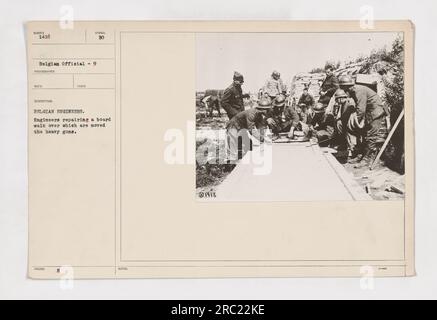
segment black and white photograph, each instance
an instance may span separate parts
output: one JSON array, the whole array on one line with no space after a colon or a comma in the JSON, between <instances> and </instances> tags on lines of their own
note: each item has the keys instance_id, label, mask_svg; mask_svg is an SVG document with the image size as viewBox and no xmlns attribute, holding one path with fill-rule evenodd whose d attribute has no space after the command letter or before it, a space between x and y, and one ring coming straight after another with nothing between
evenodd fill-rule
<instances>
[{"instance_id":1,"label":"black and white photograph","mask_svg":"<svg viewBox=\"0 0 437 320\"><path fill-rule=\"evenodd\" d=\"M404 104L404 37L402 32L379 32L327 33L197 33L196 39L196 198L200 201L334 201L403 200L405 195Z\"/></svg>"}]
</instances>

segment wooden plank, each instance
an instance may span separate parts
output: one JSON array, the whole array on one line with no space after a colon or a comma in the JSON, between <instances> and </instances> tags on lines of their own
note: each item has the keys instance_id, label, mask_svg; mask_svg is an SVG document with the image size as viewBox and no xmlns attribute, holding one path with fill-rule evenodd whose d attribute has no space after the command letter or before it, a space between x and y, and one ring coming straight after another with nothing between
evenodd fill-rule
<instances>
[{"instance_id":1,"label":"wooden plank","mask_svg":"<svg viewBox=\"0 0 437 320\"><path fill-rule=\"evenodd\" d=\"M338 176L344 184L345 186L351 194L354 200L363 201L372 200L371 196L365 192L365 190L357 183L352 174L346 171L345 169L337 160L331 153L325 153L325 157L330 164L338 175Z\"/></svg>"},{"instance_id":2,"label":"wooden plank","mask_svg":"<svg viewBox=\"0 0 437 320\"><path fill-rule=\"evenodd\" d=\"M220 201L340 201L369 200L368 195L364 194L357 189L357 185L354 181L332 155L323 153L317 145L313 146L307 143L277 144L272 144L272 154L271 171L264 175L255 175L255 169L262 166L248 161L252 155L250 151L239 163L234 170L217 189L215 200Z\"/></svg>"}]
</instances>

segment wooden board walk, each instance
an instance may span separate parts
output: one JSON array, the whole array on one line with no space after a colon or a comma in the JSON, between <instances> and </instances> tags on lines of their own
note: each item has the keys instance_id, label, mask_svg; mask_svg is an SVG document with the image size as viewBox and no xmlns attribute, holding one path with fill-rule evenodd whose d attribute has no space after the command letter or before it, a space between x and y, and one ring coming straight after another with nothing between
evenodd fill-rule
<instances>
[{"instance_id":1,"label":"wooden board walk","mask_svg":"<svg viewBox=\"0 0 437 320\"><path fill-rule=\"evenodd\" d=\"M254 170L262 165L247 161L246 157L251 157L251 151L246 155L217 189L215 200L220 201L342 201L371 200L371 198L336 159L329 153L323 153L317 145L311 145L310 142L278 144L272 144L272 153L271 171L267 174L256 175Z\"/></svg>"}]
</instances>

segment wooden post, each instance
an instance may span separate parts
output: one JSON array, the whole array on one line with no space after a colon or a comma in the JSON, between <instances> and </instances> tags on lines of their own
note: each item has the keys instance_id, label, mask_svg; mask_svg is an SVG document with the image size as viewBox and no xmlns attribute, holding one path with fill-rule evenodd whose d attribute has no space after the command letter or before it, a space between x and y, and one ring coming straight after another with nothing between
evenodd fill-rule
<instances>
[{"instance_id":1,"label":"wooden post","mask_svg":"<svg viewBox=\"0 0 437 320\"><path fill-rule=\"evenodd\" d=\"M388 144L396 129L404 115L404 108L399 115L395 123L391 129L389 134L386 139L384 143L373 162L372 163L369 169L372 170L377 162L378 162L381 156Z\"/></svg>"}]
</instances>

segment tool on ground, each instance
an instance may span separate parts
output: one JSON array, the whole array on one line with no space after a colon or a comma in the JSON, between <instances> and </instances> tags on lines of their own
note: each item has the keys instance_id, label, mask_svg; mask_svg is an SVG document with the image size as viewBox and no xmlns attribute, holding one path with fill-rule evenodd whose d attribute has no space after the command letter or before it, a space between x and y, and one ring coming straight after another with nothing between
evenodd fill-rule
<instances>
[{"instance_id":1,"label":"tool on ground","mask_svg":"<svg viewBox=\"0 0 437 320\"><path fill-rule=\"evenodd\" d=\"M274 141L272 142L275 143L292 143L305 142L309 141L309 139L305 137L299 137L291 139L287 137L288 138L281 138Z\"/></svg>"},{"instance_id":2,"label":"tool on ground","mask_svg":"<svg viewBox=\"0 0 437 320\"><path fill-rule=\"evenodd\" d=\"M306 147L310 147L314 145L322 143L327 142L333 139L333 137L319 141L315 142L317 143L312 143Z\"/></svg>"},{"instance_id":3,"label":"tool on ground","mask_svg":"<svg viewBox=\"0 0 437 320\"><path fill-rule=\"evenodd\" d=\"M339 153L338 150L334 149L335 148L325 147L321 147L320 150L325 153L335 154Z\"/></svg>"},{"instance_id":4,"label":"tool on ground","mask_svg":"<svg viewBox=\"0 0 437 320\"><path fill-rule=\"evenodd\" d=\"M405 191L404 190L393 185L388 186L385 190L386 191L392 192L400 194L405 194Z\"/></svg>"},{"instance_id":5,"label":"tool on ground","mask_svg":"<svg viewBox=\"0 0 437 320\"><path fill-rule=\"evenodd\" d=\"M294 136L292 139L288 137L288 132L280 133L278 134L278 138L273 140L273 143L286 143L301 142L305 142L309 140L302 131L299 131L295 130L294 132Z\"/></svg>"},{"instance_id":6,"label":"tool on ground","mask_svg":"<svg viewBox=\"0 0 437 320\"><path fill-rule=\"evenodd\" d=\"M382 154L387 146L395 131L400 122L404 115L404 108L401 113L399 115L395 123L391 129L389 134L386 139L383 145L379 151L376 157L371 164L369 168L372 171L375 165L379 160Z\"/></svg>"}]
</instances>

